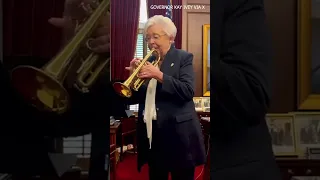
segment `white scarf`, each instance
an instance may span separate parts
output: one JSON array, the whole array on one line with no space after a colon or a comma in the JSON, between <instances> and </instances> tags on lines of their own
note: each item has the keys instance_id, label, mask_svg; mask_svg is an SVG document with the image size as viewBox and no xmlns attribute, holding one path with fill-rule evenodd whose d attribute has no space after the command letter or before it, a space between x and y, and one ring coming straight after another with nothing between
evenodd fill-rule
<instances>
[{"instance_id":1,"label":"white scarf","mask_svg":"<svg viewBox=\"0 0 320 180\"><path fill-rule=\"evenodd\" d=\"M146 124L147 132L147 136L149 140L150 149L151 149L152 137L152 121L155 120L157 115L156 114L155 99L157 84L157 80L153 78L149 81L149 82L146 93L145 107L144 114L144 121Z\"/></svg>"}]
</instances>

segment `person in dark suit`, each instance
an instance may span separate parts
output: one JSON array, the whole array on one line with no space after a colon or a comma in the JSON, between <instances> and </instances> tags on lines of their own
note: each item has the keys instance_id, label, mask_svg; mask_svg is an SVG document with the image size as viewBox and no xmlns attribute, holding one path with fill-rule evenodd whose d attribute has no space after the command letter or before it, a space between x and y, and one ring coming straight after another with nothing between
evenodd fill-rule
<instances>
[{"instance_id":1,"label":"person in dark suit","mask_svg":"<svg viewBox=\"0 0 320 180\"><path fill-rule=\"evenodd\" d=\"M84 94L75 89L70 89L71 101L71 108L65 113L61 115L39 111L31 107L20 95L13 86L10 80L9 70L0 62L0 78L1 86L0 91L1 107L3 107L0 111L2 116L6 118L1 120L0 140L2 144L0 151L0 173L8 173L17 176L21 179L25 179L31 176L40 175L45 179L49 177L53 178L55 174L54 169L48 155L49 149L47 148L48 140L56 138L81 136L87 134L92 134L89 175L90 180L108 179L108 172L105 170L106 158L109 153L109 119L114 109L122 106L122 102L115 93L109 79L109 68L107 66L89 92ZM103 56L109 57L109 40L104 38L108 35L109 20L99 26L94 40L95 44L92 49ZM61 19L57 18L51 18L49 22L65 30L68 25L68 15ZM112 107L108 108L108 103L113 103Z\"/></svg>"},{"instance_id":2,"label":"person in dark suit","mask_svg":"<svg viewBox=\"0 0 320 180\"><path fill-rule=\"evenodd\" d=\"M149 80L149 81L141 86L138 92L134 93L130 100L132 104L139 103L137 130L138 171L147 162L149 166L149 176L150 180L167 180L170 171L173 180L193 180L194 176L195 166L204 164L206 159L205 154L204 141L199 120L193 103L194 89L193 55L185 51L177 49L172 46L177 30L173 22L169 18L159 15L152 17L147 21L144 34L150 50L154 49L159 52L161 59L158 67L151 65L149 61L139 72L139 78ZM133 59L127 69L132 71L141 60Z\"/></svg>"},{"instance_id":3,"label":"person in dark suit","mask_svg":"<svg viewBox=\"0 0 320 180\"><path fill-rule=\"evenodd\" d=\"M211 117L211 149L210 153L211 159L211 179L236 180L280 180L281 176L272 150L271 139L265 119L266 112L270 103L271 89L271 72L272 50L268 28L266 23L263 0L217 0L211 2L211 22L213 28L211 28L211 55L212 59L211 70L212 88Z\"/></svg>"}]
</instances>

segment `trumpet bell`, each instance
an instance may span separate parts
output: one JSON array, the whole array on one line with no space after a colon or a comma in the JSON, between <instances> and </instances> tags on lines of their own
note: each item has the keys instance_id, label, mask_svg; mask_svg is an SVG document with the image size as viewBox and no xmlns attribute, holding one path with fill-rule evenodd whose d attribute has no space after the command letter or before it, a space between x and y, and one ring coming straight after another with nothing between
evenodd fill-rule
<instances>
[{"instance_id":1,"label":"trumpet bell","mask_svg":"<svg viewBox=\"0 0 320 180\"><path fill-rule=\"evenodd\" d=\"M14 87L23 97L26 101L31 102L31 105L43 111L60 113L64 113L68 108L69 96L67 90L63 87L61 83L51 76L46 74L43 70L30 66L20 66L12 70L11 79Z\"/></svg>"},{"instance_id":2,"label":"trumpet bell","mask_svg":"<svg viewBox=\"0 0 320 180\"><path fill-rule=\"evenodd\" d=\"M132 92L130 88L130 87L127 86L123 83L117 82L116 81L113 85L114 90L120 95L124 97L130 98L132 96Z\"/></svg>"}]
</instances>

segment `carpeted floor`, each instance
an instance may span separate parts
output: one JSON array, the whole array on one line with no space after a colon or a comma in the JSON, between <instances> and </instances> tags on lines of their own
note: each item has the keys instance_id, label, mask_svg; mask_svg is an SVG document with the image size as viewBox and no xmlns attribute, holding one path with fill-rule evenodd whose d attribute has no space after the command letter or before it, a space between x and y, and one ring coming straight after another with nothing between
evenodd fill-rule
<instances>
[{"instance_id":1,"label":"carpeted floor","mask_svg":"<svg viewBox=\"0 0 320 180\"><path fill-rule=\"evenodd\" d=\"M148 180L148 166L146 165L143 167L141 172L139 173L137 170L137 162L136 160L137 156L133 154L129 154L124 157L124 160L117 165L117 179L115 180ZM195 180L202 180L203 170L203 166L200 166L196 168L195 175Z\"/></svg>"}]
</instances>

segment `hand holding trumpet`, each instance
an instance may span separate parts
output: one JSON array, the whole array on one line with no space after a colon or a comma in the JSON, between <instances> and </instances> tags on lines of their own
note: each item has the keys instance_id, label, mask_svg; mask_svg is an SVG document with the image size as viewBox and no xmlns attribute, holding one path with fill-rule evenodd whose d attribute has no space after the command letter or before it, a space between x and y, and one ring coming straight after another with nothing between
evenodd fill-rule
<instances>
[{"instance_id":1,"label":"hand holding trumpet","mask_svg":"<svg viewBox=\"0 0 320 180\"><path fill-rule=\"evenodd\" d=\"M138 75L139 78L146 79L152 78L159 79L159 78L162 74L163 73L159 70L160 69L156 67L149 62L147 62L146 65L143 66Z\"/></svg>"},{"instance_id":2,"label":"hand holding trumpet","mask_svg":"<svg viewBox=\"0 0 320 180\"><path fill-rule=\"evenodd\" d=\"M142 79L149 79L153 78L158 79L162 74L162 72L156 67L149 62L146 62L146 63L141 69L138 74L138 77ZM142 60L138 58L134 58L130 63L130 66L125 68L125 69L130 71L132 73L139 65L141 61Z\"/></svg>"},{"instance_id":3,"label":"hand holding trumpet","mask_svg":"<svg viewBox=\"0 0 320 180\"><path fill-rule=\"evenodd\" d=\"M130 71L130 74L138 67L142 59L140 58L135 58L130 61L130 66L129 67L125 67L125 69Z\"/></svg>"},{"instance_id":4,"label":"hand holding trumpet","mask_svg":"<svg viewBox=\"0 0 320 180\"><path fill-rule=\"evenodd\" d=\"M64 16L61 18L57 18L53 17L48 20L50 24L63 29L65 37L65 41L68 41L74 34L77 27L77 23L83 21L87 16L91 14L94 7L99 5L97 0L66 0L64 8ZM93 34L93 40L89 43L92 50L98 53L103 53L110 52L110 15L107 13L101 20L99 25Z\"/></svg>"}]
</instances>

